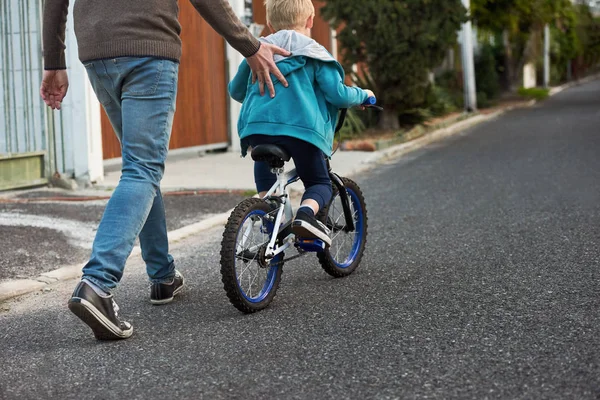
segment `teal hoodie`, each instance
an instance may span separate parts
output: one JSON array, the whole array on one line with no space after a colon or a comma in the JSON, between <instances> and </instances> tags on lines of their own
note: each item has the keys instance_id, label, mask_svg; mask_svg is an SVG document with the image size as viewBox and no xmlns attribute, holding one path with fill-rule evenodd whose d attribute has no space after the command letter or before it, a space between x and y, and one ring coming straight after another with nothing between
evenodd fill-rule
<instances>
[{"instance_id":1,"label":"teal hoodie","mask_svg":"<svg viewBox=\"0 0 600 400\"><path fill-rule=\"evenodd\" d=\"M344 82L344 72L342 67L325 48L312 39L295 31L284 30L260 39L264 42L274 44L293 53L290 57L275 56L275 62L290 85L286 88L272 76L276 92L275 98L271 98L267 95L260 96L258 84L252 84L250 68L244 59L236 75L228 86L229 94L234 100L243 103L238 123L238 132L241 140L242 156L246 155L248 144L245 139L250 135L256 134L293 137L313 144L329 156L332 151L333 138L339 108L347 108L360 105L368 98L367 92L359 88L346 86Z\"/></svg>"}]
</instances>

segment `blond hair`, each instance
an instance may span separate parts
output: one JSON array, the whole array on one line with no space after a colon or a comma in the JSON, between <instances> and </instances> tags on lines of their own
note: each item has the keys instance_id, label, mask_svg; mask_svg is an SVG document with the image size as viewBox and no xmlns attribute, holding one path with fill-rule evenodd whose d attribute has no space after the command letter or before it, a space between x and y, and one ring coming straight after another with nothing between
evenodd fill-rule
<instances>
[{"instance_id":1,"label":"blond hair","mask_svg":"<svg viewBox=\"0 0 600 400\"><path fill-rule=\"evenodd\" d=\"M304 28L305 24L309 17L314 16L315 10L311 0L265 0L264 3L266 7L266 14L267 22L277 31L287 29L291 30L299 28Z\"/></svg>"}]
</instances>

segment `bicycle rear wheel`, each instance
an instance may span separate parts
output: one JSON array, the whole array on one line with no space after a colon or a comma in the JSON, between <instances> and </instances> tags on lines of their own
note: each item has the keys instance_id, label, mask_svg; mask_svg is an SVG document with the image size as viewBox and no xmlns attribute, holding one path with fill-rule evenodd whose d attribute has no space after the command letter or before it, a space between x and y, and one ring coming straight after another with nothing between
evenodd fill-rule
<instances>
[{"instance_id":1,"label":"bicycle rear wheel","mask_svg":"<svg viewBox=\"0 0 600 400\"><path fill-rule=\"evenodd\" d=\"M274 223L267 218L271 213L276 213L264 200L252 198L243 201L234 209L226 224L221 245L221 272L224 288L231 303L239 310L245 313L252 313L266 308L272 301L276 293L281 278L283 253L277 256L269 262L264 259L264 253L269 242Z\"/></svg>"},{"instance_id":2,"label":"bicycle rear wheel","mask_svg":"<svg viewBox=\"0 0 600 400\"><path fill-rule=\"evenodd\" d=\"M363 256L367 240L367 232L368 222L366 204L360 187L353 180L346 178L342 178L349 199L350 211L355 227L354 231L348 231L344 211L338 189L334 186L332 201L319 214L319 219L331 230L332 244L323 252L317 254L321 266L328 274L334 277L344 277L350 275L359 265Z\"/></svg>"}]
</instances>

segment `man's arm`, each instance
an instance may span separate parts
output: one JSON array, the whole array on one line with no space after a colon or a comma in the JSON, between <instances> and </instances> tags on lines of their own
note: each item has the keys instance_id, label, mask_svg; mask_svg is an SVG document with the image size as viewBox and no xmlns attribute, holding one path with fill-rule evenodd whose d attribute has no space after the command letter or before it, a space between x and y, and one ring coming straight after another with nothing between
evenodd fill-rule
<instances>
[{"instance_id":1,"label":"man's arm","mask_svg":"<svg viewBox=\"0 0 600 400\"><path fill-rule=\"evenodd\" d=\"M43 12L43 44L44 70L43 77L40 89L40 94L45 103L53 109L60 109L62 101L66 95L68 88L68 78L66 70L65 51L65 32L68 12L69 0L46 0Z\"/></svg>"},{"instance_id":2,"label":"man's arm","mask_svg":"<svg viewBox=\"0 0 600 400\"><path fill-rule=\"evenodd\" d=\"M68 12L69 0L46 0L43 12L43 45L44 69L51 70L66 69L65 54L65 32Z\"/></svg>"},{"instance_id":3,"label":"man's arm","mask_svg":"<svg viewBox=\"0 0 600 400\"><path fill-rule=\"evenodd\" d=\"M270 75L272 73L286 88L288 84L286 80L280 72L273 59L275 54L278 54L289 57L290 53L276 46L270 44L262 43L256 39L239 19L231 7L227 0L189 0L200 14L212 27L215 31L225 38L227 42L244 56L253 72L253 82L258 79L260 94L264 95L264 85L266 84L272 98L276 95Z\"/></svg>"},{"instance_id":4,"label":"man's arm","mask_svg":"<svg viewBox=\"0 0 600 400\"><path fill-rule=\"evenodd\" d=\"M207 23L209 23L217 33L224 37L229 44L246 58L252 56L259 50L260 42L256 39L239 19L235 13L227 0L190 0L192 4Z\"/></svg>"}]
</instances>

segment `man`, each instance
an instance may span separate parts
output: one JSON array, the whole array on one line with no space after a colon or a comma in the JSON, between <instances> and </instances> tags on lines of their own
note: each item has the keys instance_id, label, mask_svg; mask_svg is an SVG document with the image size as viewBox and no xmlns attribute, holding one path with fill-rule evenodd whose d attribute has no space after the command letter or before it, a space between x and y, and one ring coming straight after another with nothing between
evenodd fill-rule
<instances>
[{"instance_id":1,"label":"man","mask_svg":"<svg viewBox=\"0 0 600 400\"><path fill-rule=\"evenodd\" d=\"M118 317L118 307L111 293L121 279L126 261L138 236L151 283L151 303L167 304L184 286L183 276L176 270L172 256L168 252L168 245L164 206L159 186L162 178L175 109L181 43L177 0L135 0L119 1L97 0L75 0L74 19L80 59L84 64L93 88L108 116L121 144L123 165L121 179L106 207L95 238L90 259L83 269L83 276L69 301L69 309L91 328L96 338L102 340L125 339L133 334L133 326ZM237 50L246 58L262 95L266 84L271 97L275 96L270 72L286 87L287 83L272 59L276 53L287 57L288 52L275 46L260 42L253 37L237 17L226 0L190 0L202 17ZM59 110L68 88L64 50L65 29L69 0L46 0L43 17L44 73L40 93L46 105Z\"/></svg>"}]
</instances>

